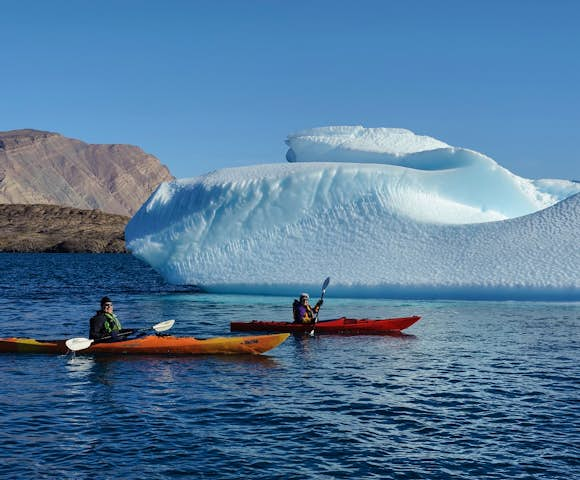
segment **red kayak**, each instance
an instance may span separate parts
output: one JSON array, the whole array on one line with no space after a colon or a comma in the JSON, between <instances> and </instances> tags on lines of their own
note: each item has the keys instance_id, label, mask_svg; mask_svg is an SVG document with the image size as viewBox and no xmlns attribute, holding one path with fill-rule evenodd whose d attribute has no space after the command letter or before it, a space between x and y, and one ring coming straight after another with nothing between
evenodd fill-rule
<instances>
[{"instance_id":1,"label":"red kayak","mask_svg":"<svg viewBox=\"0 0 580 480\"><path fill-rule=\"evenodd\" d=\"M369 334L373 335L388 334L399 332L409 327L418 321L422 317L418 316L384 319L352 319L344 317L336 319L320 321L315 325L315 333L320 334L326 333L331 334L345 334L354 335ZM313 324L301 324L290 322L258 321L253 321L249 322L231 322L230 327L231 331L287 332L292 333L310 333L313 327Z\"/></svg>"}]
</instances>

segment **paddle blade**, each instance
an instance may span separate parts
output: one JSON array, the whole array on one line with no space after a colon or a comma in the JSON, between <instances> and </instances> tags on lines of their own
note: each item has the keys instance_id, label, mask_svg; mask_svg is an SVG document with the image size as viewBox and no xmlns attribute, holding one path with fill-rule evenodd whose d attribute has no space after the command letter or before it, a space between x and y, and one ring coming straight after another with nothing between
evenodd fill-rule
<instances>
[{"instance_id":1,"label":"paddle blade","mask_svg":"<svg viewBox=\"0 0 580 480\"><path fill-rule=\"evenodd\" d=\"M77 338L72 338L66 341L65 344L68 349L72 351L77 351L86 349L90 347L94 341L93 339L79 337Z\"/></svg>"},{"instance_id":2,"label":"paddle blade","mask_svg":"<svg viewBox=\"0 0 580 480\"><path fill-rule=\"evenodd\" d=\"M323 292L328 286L330 281L330 277L327 277L324 282L322 286L322 287Z\"/></svg>"},{"instance_id":3,"label":"paddle blade","mask_svg":"<svg viewBox=\"0 0 580 480\"><path fill-rule=\"evenodd\" d=\"M166 331L172 328L175 322L175 320L171 319L173 320L168 320L157 324L152 327L156 332L161 332Z\"/></svg>"}]
</instances>

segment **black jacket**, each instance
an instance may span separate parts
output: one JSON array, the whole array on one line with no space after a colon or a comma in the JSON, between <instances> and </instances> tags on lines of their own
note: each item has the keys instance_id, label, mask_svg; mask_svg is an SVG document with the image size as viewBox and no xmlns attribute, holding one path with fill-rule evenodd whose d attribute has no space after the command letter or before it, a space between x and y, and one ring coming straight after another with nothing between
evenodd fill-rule
<instances>
[{"instance_id":1,"label":"black jacket","mask_svg":"<svg viewBox=\"0 0 580 480\"><path fill-rule=\"evenodd\" d=\"M113 337L121 331L119 330L108 332L106 328L106 324L108 320L105 314L101 309L90 319L90 327L89 338L94 339L99 339L105 337Z\"/></svg>"}]
</instances>

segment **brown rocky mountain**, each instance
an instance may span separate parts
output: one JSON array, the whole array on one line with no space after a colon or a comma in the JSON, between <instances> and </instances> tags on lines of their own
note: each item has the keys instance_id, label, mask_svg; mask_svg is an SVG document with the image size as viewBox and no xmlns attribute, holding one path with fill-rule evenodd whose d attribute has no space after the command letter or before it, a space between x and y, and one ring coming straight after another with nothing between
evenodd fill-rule
<instances>
[{"instance_id":1,"label":"brown rocky mountain","mask_svg":"<svg viewBox=\"0 0 580 480\"><path fill-rule=\"evenodd\" d=\"M98 210L84 210L54 205L25 205L21 204L9 205L0 205L0 252L82 252L105 253L125 253L124 229L130 217L104 213Z\"/></svg>"},{"instance_id":2,"label":"brown rocky mountain","mask_svg":"<svg viewBox=\"0 0 580 480\"><path fill-rule=\"evenodd\" d=\"M129 145L95 145L65 137L57 133L27 129L0 132L0 204L48 204L68 206L80 209L98 209L104 212L128 216L133 215L161 182L173 179L168 169L155 157L146 153L138 147Z\"/></svg>"}]
</instances>

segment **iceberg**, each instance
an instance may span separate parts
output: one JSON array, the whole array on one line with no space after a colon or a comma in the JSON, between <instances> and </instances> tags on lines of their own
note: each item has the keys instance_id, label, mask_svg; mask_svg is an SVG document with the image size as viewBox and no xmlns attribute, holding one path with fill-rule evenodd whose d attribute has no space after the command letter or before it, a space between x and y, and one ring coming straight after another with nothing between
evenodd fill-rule
<instances>
[{"instance_id":1,"label":"iceberg","mask_svg":"<svg viewBox=\"0 0 580 480\"><path fill-rule=\"evenodd\" d=\"M318 290L322 278L332 277L330 295L354 297L412 298L527 299L580 300L580 183L554 179L532 180L516 176L489 157L472 150L450 146L438 140L402 129L345 126L310 129L288 136L286 162L218 170L196 178L177 180L161 184L125 227L127 249L158 271L169 283L195 285L208 292L294 295L305 289Z\"/></svg>"}]
</instances>

